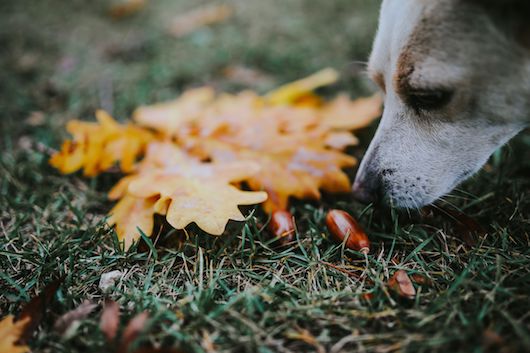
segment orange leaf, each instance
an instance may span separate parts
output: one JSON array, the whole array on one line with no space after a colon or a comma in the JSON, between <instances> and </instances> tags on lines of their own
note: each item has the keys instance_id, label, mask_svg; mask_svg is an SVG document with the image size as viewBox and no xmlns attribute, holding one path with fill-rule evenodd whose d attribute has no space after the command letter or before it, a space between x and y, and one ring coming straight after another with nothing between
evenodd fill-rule
<instances>
[{"instance_id":1,"label":"orange leaf","mask_svg":"<svg viewBox=\"0 0 530 353\"><path fill-rule=\"evenodd\" d=\"M7 353L21 353L30 352L29 346L24 345L20 345L17 343L21 338L27 325L31 319L28 317L24 318L23 320L15 321L13 315L9 315L0 320L0 352Z\"/></svg>"},{"instance_id":2,"label":"orange leaf","mask_svg":"<svg viewBox=\"0 0 530 353\"><path fill-rule=\"evenodd\" d=\"M350 188L350 180L340 168L353 166L357 162L354 158L338 152L319 148L306 148L302 146L296 149L278 152L257 151L235 147L217 143L210 146L209 151L215 161L222 162L245 160L256 162L261 166L261 172L247 179L247 183L252 190L265 190L270 197L263 206L266 212L271 212L275 210L286 210L289 197L295 197L301 199L320 199L320 189L333 193L348 192Z\"/></svg>"}]
</instances>

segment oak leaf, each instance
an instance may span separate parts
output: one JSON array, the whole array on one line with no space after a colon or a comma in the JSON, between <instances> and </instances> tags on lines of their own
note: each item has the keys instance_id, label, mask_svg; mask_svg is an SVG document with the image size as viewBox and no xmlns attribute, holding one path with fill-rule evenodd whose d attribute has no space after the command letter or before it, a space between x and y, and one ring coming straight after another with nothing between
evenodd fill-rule
<instances>
[{"instance_id":1,"label":"oak leaf","mask_svg":"<svg viewBox=\"0 0 530 353\"><path fill-rule=\"evenodd\" d=\"M252 190L265 190L270 197L263 205L264 210L269 213L276 210L287 210L289 197L318 200L321 196L320 189L331 193L339 193L348 192L350 188L350 182L348 177L341 168L353 166L357 162L354 158L339 152L322 148L301 146L295 149L270 152L242 148L220 143L211 143L206 147L215 161L224 163L245 160L256 162L261 166L261 171L245 180Z\"/></svg>"},{"instance_id":2,"label":"oak leaf","mask_svg":"<svg viewBox=\"0 0 530 353\"><path fill-rule=\"evenodd\" d=\"M136 160L144 151L148 143L152 141L154 137L152 133L144 129L131 125L120 125L106 112L99 110L96 114L97 123L74 120L67 123L67 130L73 137L73 141L68 140L64 142L61 150L50 158L50 164L66 175L83 168L85 176L94 176L111 168L118 161L121 170L127 173L133 171Z\"/></svg>"},{"instance_id":3,"label":"oak leaf","mask_svg":"<svg viewBox=\"0 0 530 353\"><path fill-rule=\"evenodd\" d=\"M8 315L0 321L0 352L7 353L24 353L30 351L29 347L25 345L19 345L18 342L20 340L24 333L26 326L30 320L29 316L22 320L14 321L14 317L12 315Z\"/></svg>"},{"instance_id":4,"label":"oak leaf","mask_svg":"<svg viewBox=\"0 0 530 353\"><path fill-rule=\"evenodd\" d=\"M222 235L229 220L243 221L245 218L237 206L259 204L267 199L267 193L242 191L230 183L237 183L247 179L258 172L261 168L253 162L215 163L204 163L185 155L175 146L170 143L152 144L139 168L139 173L122 179L109 193L110 198L121 199L111 212L108 224L115 225L119 240L124 242L124 249L129 248L131 244L139 238L138 226L149 237L153 229L153 217L155 213L166 216L168 223L177 229L182 229L191 223L196 223L199 228L212 235ZM172 158L163 159L166 154Z\"/></svg>"}]
</instances>

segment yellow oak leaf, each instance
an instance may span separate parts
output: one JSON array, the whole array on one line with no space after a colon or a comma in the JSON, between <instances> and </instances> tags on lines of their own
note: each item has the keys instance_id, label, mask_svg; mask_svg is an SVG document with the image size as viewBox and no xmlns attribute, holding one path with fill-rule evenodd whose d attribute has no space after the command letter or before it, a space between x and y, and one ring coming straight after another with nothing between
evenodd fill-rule
<instances>
[{"instance_id":1,"label":"yellow oak leaf","mask_svg":"<svg viewBox=\"0 0 530 353\"><path fill-rule=\"evenodd\" d=\"M24 330L31 319L28 317L22 320L14 321L14 317L12 315L8 315L0 321L0 352L5 353L23 353L30 352L29 347L25 345L21 345L17 344L23 334Z\"/></svg>"},{"instance_id":2,"label":"yellow oak leaf","mask_svg":"<svg viewBox=\"0 0 530 353\"><path fill-rule=\"evenodd\" d=\"M230 184L210 178L205 179L197 178L182 177L177 174L169 172L144 176L132 181L129 187L129 194L143 198L156 197L160 198L156 207L158 213L165 214L168 223L177 229L182 229L191 223L196 223L199 228L212 235L222 235L229 220L242 221L246 219L237 206L259 204L267 199L267 194L263 192L256 192L242 191Z\"/></svg>"},{"instance_id":3,"label":"yellow oak leaf","mask_svg":"<svg viewBox=\"0 0 530 353\"><path fill-rule=\"evenodd\" d=\"M172 101L160 103L149 106L144 106L137 108L133 114L134 121L140 125L154 129L164 134L169 136L177 134L186 124L198 118L203 113L206 108L213 100L215 96L214 90L208 86L187 91L178 98Z\"/></svg>"},{"instance_id":4,"label":"yellow oak leaf","mask_svg":"<svg viewBox=\"0 0 530 353\"><path fill-rule=\"evenodd\" d=\"M110 212L110 216L107 222L110 226L115 226L119 242L123 244L122 247L126 250L135 242L140 238L140 233L139 228L145 235L152 235L154 224L154 208L157 198L141 198L126 194L114 207Z\"/></svg>"},{"instance_id":5,"label":"yellow oak leaf","mask_svg":"<svg viewBox=\"0 0 530 353\"><path fill-rule=\"evenodd\" d=\"M118 161L122 172L132 172L135 167L136 160L144 151L149 142L153 140L154 136L151 132L135 126L118 124L110 115L100 109L96 113L97 123L74 120L67 123L67 130L73 137L73 141L65 141L60 151L51 157L50 164L64 174L73 173L83 168L84 176L94 176L111 168Z\"/></svg>"},{"instance_id":6,"label":"yellow oak leaf","mask_svg":"<svg viewBox=\"0 0 530 353\"><path fill-rule=\"evenodd\" d=\"M243 221L245 218L237 206L258 204L266 200L268 195L264 192L241 191L232 184L246 180L259 171L260 167L254 162L212 163L205 163L186 155L172 142L157 142L150 145L143 160L138 167L138 173L124 177L109 193L110 199L121 199L110 213L109 225L115 225L119 240L124 242L124 249L128 249L140 236L137 226L148 236L152 234L154 213L166 216L168 223L177 229L182 229L191 223L195 223L206 232L213 235L222 234L229 220Z\"/></svg>"},{"instance_id":7,"label":"yellow oak leaf","mask_svg":"<svg viewBox=\"0 0 530 353\"><path fill-rule=\"evenodd\" d=\"M368 97L351 100L348 96L343 94L337 97L322 108L322 124L334 130L338 130L351 131L366 127L376 119L382 115L382 97L378 94Z\"/></svg>"}]
</instances>

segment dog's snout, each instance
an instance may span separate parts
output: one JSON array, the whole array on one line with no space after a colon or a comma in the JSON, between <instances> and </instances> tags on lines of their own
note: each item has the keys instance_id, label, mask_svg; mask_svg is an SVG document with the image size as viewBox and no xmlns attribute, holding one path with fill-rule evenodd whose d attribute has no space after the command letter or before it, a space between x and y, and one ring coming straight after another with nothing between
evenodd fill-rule
<instances>
[{"instance_id":1,"label":"dog's snout","mask_svg":"<svg viewBox=\"0 0 530 353\"><path fill-rule=\"evenodd\" d=\"M373 172L364 173L358 174L352 187L352 191L354 198L363 203L371 203L379 201L380 197L382 193L382 180L379 174Z\"/></svg>"}]
</instances>

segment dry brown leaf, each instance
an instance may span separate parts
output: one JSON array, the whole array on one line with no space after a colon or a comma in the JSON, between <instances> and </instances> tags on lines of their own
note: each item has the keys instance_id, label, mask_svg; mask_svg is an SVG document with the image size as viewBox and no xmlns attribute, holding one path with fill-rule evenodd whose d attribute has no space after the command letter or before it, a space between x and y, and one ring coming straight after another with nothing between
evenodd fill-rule
<instances>
[{"instance_id":1,"label":"dry brown leaf","mask_svg":"<svg viewBox=\"0 0 530 353\"><path fill-rule=\"evenodd\" d=\"M182 37L191 33L203 27L218 23L225 21L233 15L234 10L231 6L224 4L220 5L210 5L201 7L179 15L172 20L168 28L168 32L175 37Z\"/></svg>"},{"instance_id":2,"label":"dry brown leaf","mask_svg":"<svg viewBox=\"0 0 530 353\"><path fill-rule=\"evenodd\" d=\"M107 339L109 343L114 341L118 330L120 318L120 311L119 306L116 302L111 300L107 300L104 305L102 315L101 315L99 327Z\"/></svg>"},{"instance_id":3,"label":"dry brown leaf","mask_svg":"<svg viewBox=\"0 0 530 353\"><path fill-rule=\"evenodd\" d=\"M416 291L407 273L403 270L397 270L388 282L388 286L393 290L400 296L409 299L413 299L416 295Z\"/></svg>"},{"instance_id":4,"label":"dry brown leaf","mask_svg":"<svg viewBox=\"0 0 530 353\"><path fill-rule=\"evenodd\" d=\"M22 337L22 341L27 341L30 339L34 332L41 322L45 312L52 301L59 287L63 281L63 277L53 281L44 288L40 294L34 297L26 304L24 306L18 318L21 321L27 321Z\"/></svg>"},{"instance_id":5,"label":"dry brown leaf","mask_svg":"<svg viewBox=\"0 0 530 353\"><path fill-rule=\"evenodd\" d=\"M30 318L28 317L22 320L14 321L14 316L9 315L0 320L0 352L5 353L23 353L30 352L29 346L18 344L22 337Z\"/></svg>"},{"instance_id":6,"label":"dry brown leaf","mask_svg":"<svg viewBox=\"0 0 530 353\"><path fill-rule=\"evenodd\" d=\"M131 319L125 328L123 332L121 340L121 344L117 352L124 353L128 352L129 347L143 330L149 318L149 314L144 311Z\"/></svg>"},{"instance_id":7,"label":"dry brown leaf","mask_svg":"<svg viewBox=\"0 0 530 353\"><path fill-rule=\"evenodd\" d=\"M76 308L67 312L61 316L57 319L54 325L54 329L61 335L65 333L77 322L86 318L89 314L93 312L98 305L88 300L86 300Z\"/></svg>"},{"instance_id":8,"label":"dry brown leaf","mask_svg":"<svg viewBox=\"0 0 530 353\"><path fill-rule=\"evenodd\" d=\"M144 8L146 4L146 0L122 0L110 6L109 10L109 14L112 18L117 19L121 19L121 18L130 16L140 11Z\"/></svg>"}]
</instances>

